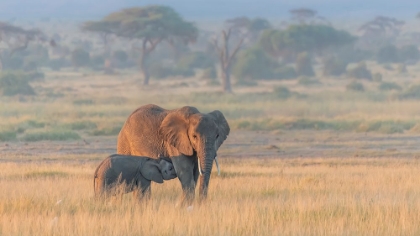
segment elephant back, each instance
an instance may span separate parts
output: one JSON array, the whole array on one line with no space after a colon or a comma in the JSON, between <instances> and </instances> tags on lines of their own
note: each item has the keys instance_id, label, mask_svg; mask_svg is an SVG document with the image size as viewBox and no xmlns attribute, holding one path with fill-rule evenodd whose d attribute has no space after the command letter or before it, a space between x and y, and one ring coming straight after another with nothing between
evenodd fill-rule
<instances>
[{"instance_id":1,"label":"elephant back","mask_svg":"<svg viewBox=\"0 0 420 236\"><path fill-rule=\"evenodd\" d=\"M162 140L159 136L159 128L162 121L166 116L168 111L156 105L151 104L140 107L130 114L123 126L118 136L117 145L117 153L125 155L148 156L148 157L157 158L162 152Z\"/></svg>"}]
</instances>

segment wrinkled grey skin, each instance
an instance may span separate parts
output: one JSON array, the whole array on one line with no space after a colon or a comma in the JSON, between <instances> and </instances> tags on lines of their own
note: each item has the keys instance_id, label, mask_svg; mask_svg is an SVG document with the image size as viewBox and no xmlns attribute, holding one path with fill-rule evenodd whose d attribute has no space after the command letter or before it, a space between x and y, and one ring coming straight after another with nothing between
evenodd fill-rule
<instances>
[{"instance_id":1,"label":"wrinkled grey skin","mask_svg":"<svg viewBox=\"0 0 420 236\"><path fill-rule=\"evenodd\" d=\"M126 193L134 191L136 196L140 199L149 194L147 191L150 187L152 181L159 183L163 183L164 180L169 180L176 177L176 173L172 163L171 159L167 158L154 159L142 156L130 156L114 154L103 160L97 168L94 175L94 186L95 198L104 197L114 195L117 187L124 183L123 193Z\"/></svg>"},{"instance_id":2,"label":"wrinkled grey skin","mask_svg":"<svg viewBox=\"0 0 420 236\"><path fill-rule=\"evenodd\" d=\"M117 144L117 153L127 155L142 155L156 158L160 156L167 156L171 158L176 172L182 186L183 194L181 201L182 206L186 204L191 205L195 195L195 189L198 178L200 182L199 191L200 200L205 199L207 195L208 188L213 162L217 154L218 149L227 137L230 131L229 125L221 112L217 110L207 113L201 113L194 107L187 106L177 109L171 110L167 110L153 104L149 104L141 107L136 110L128 117L119 134ZM203 174L200 177L198 165L200 165Z\"/></svg>"}]
</instances>

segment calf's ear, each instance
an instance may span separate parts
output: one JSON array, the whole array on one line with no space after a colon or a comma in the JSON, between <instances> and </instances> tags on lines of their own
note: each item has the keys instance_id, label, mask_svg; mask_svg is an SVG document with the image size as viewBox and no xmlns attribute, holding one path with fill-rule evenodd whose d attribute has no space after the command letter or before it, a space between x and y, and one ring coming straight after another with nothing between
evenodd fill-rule
<instances>
[{"instance_id":1,"label":"calf's ear","mask_svg":"<svg viewBox=\"0 0 420 236\"><path fill-rule=\"evenodd\" d=\"M157 183L163 183L163 179L159 166L159 164L155 163L155 160L150 160L152 161L148 161L142 166L141 171L142 176L147 179L153 181Z\"/></svg>"}]
</instances>

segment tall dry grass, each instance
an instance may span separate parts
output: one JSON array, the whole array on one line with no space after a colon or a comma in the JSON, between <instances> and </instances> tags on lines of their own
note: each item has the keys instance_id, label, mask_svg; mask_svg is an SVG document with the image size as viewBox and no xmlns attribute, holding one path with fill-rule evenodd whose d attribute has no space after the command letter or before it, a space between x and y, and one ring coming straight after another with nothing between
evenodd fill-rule
<instances>
[{"instance_id":1,"label":"tall dry grass","mask_svg":"<svg viewBox=\"0 0 420 236\"><path fill-rule=\"evenodd\" d=\"M174 207L181 192L178 180L171 180L161 185L153 184L152 201L139 204L128 194L120 201L96 202L93 198L93 186L92 175L97 163L80 164L76 163L0 163L0 235L420 235L420 162L416 159L367 159L358 158L344 159L324 158L304 159L295 158L291 159L221 159L222 176L213 175L211 180L208 201L201 205L195 205L192 211Z\"/></svg>"}]
</instances>

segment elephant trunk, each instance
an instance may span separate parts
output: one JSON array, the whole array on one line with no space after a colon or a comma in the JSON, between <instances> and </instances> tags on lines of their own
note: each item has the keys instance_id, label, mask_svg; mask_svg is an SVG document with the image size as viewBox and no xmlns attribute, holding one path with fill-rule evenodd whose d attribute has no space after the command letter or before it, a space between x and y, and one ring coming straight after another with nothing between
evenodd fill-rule
<instances>
[{"instance_id":1,"label":"elephant trunk","mask_svg":"<svg viewBox=\"0 0 420 236\"><path fill-rule=\"evenodd\" d=\"M209 182L212 169L213 162L215 155L214 150L210 149L211 148L206 148L204 152L200 153L199 152L198 159L199 157L198 163L200 170L201 168L202 174L199 178L200 185L199 188L199 196L201 200L206 198L208 190Z\"/></svg>"}]
</instances>

